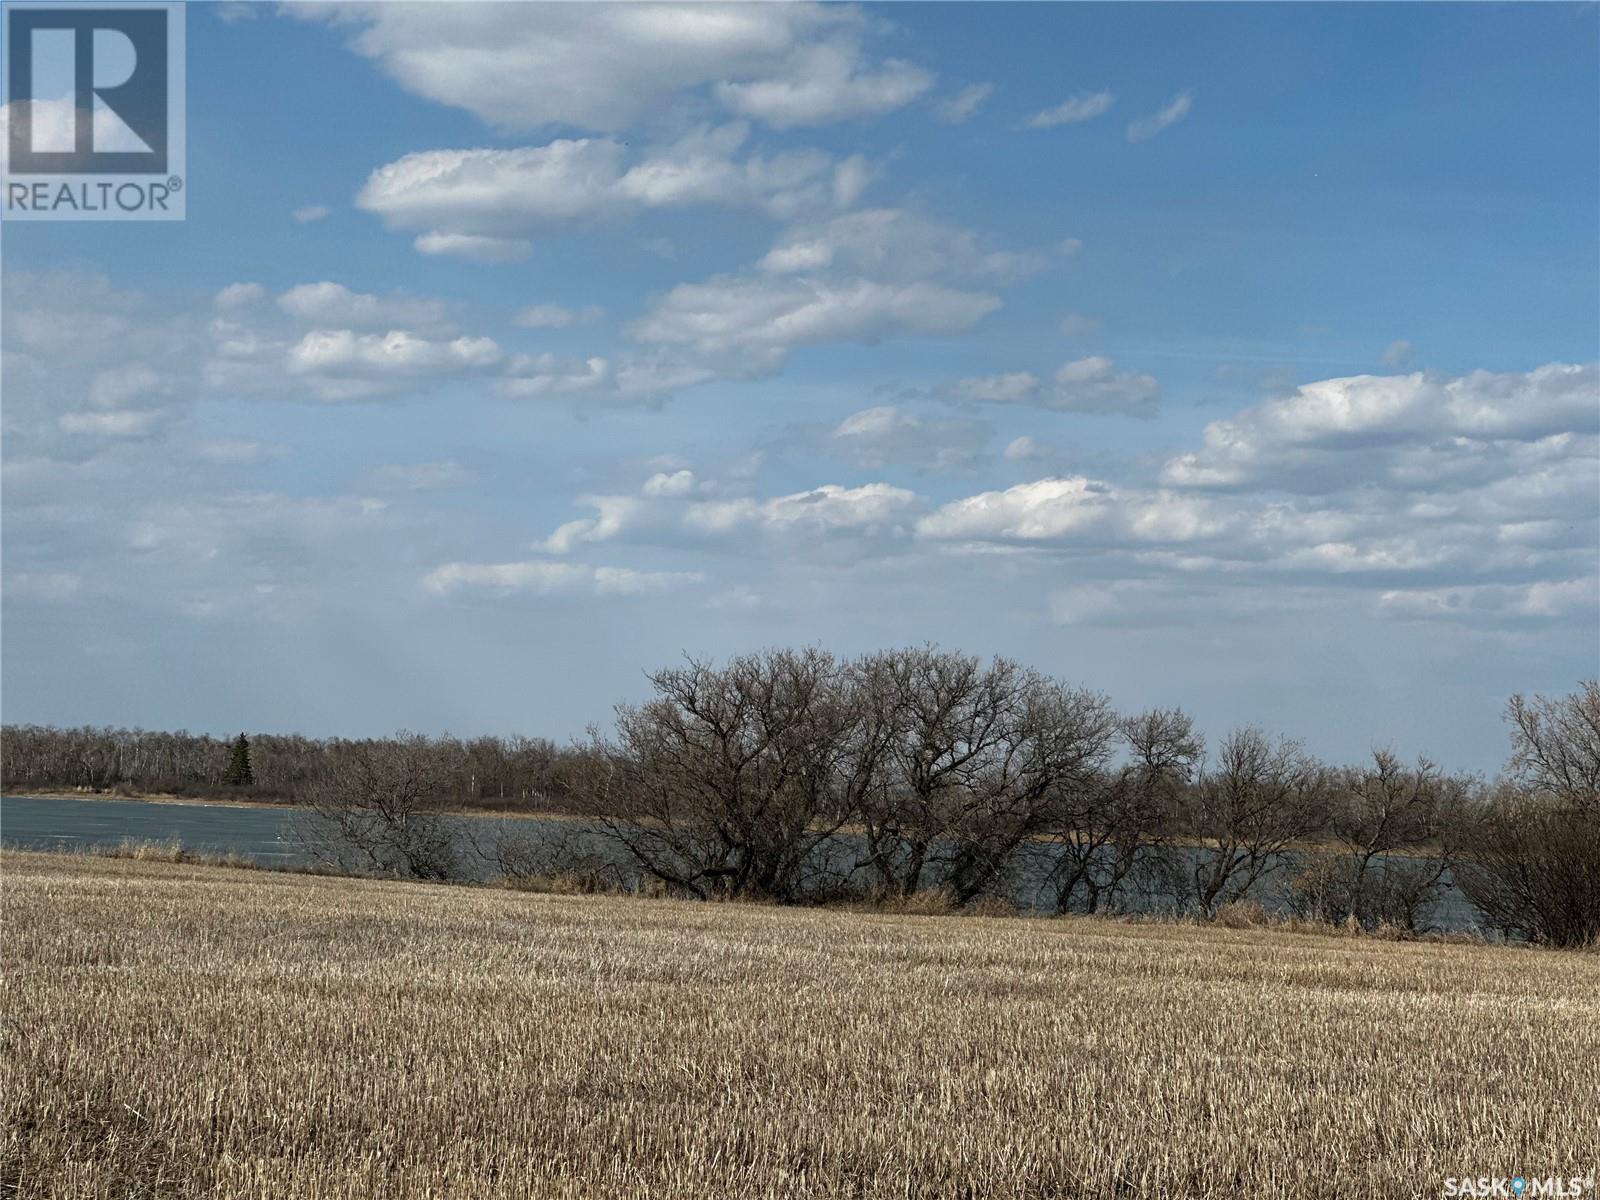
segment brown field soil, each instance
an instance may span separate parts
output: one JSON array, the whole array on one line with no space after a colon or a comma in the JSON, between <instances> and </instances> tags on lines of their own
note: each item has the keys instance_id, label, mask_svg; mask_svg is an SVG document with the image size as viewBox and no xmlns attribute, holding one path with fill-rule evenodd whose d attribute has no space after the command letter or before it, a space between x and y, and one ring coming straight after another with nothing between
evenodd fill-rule
<instances>
[{"instance_id":1,"label":"brown field soil","mask_svg":"<svg viewBox=\"0 0 1600 1200\"><path fill-rule=\"evenodd\" d=\"M0 856L4 1017L0 1086L0 1195L32 1197L1007 1197L1440 1196L1446 1175L1591 1175L1600 1153L1600 955L1103 920L931 917L521 893L8 851Z\"/></svg>"}]
</instances>

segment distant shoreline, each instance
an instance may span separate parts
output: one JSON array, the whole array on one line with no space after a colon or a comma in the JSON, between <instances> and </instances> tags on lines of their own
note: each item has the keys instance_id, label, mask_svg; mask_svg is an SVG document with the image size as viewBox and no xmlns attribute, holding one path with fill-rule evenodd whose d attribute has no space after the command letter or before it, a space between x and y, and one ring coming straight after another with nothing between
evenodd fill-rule
<instances>
[{"instance_id":1,"label":"distant shoreline","mask_svg":"<svg viewBox=\"0 0 1600 1200\"><path fill-rule=\"evenodd\" d=\"M62 789L30 789L25 791L6 791L0 794L0 798L43 800L102 801L201 807L267 809L301 812L308 811L311 806L291 801L273 801L224 797L203 797L181 796L164 793L103 793ZM446 814L483 818L549 821L572 821L583 819L572 814L556 812L468 808L440 810Z\"/></svg>"},{"instance_id":2,"label":"distant shoreline","mask_svg":"<svg viewBox=\"0 0 1600 1200\"><path fill-rule=\"evenodd\" d=\"M226 798L183 797L162 793L111 794L65 790L36 790L0 793L4 796L20 799L52 800L107 801L205 807L275 809L297 812L309 811L310 806L298 803ZM555 822L582 822L596 819L571 813L463 808L439 810L444 814L478 818ZM1339 853L1341 847L1324 840L1305 840L1292 843L1282 849L1294 853ZM1391 850L1390 855L1424 859L1434 857L1439 852L1429 845ZM1192 848L1215 846L1213 842L1200 838L1180 838L1170 844ZM859 835L864 832L859 825L850 824L838 828L837 833ZM1030 844L1043 844L1049 840L1041 836L1027 839Z\"/></svg>"}]
</instances>

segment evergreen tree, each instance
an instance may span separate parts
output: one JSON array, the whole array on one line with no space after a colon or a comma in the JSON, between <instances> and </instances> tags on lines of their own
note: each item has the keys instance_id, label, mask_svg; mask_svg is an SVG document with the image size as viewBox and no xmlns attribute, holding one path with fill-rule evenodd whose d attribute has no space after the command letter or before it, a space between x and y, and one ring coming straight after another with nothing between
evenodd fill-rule
<instances>
[{"instance_id":1,"label":"evergreen tree","mask_svg":"<svg viewBox=\"0 0 1600 1200\"><path fill-rule=\"evenodd\" d=\"M253 772L250 759L250 750L248 738L242 731L233 742L231 759L223 779L224 785L247 786L254 784Z\"/></svg>"}]
</instances>

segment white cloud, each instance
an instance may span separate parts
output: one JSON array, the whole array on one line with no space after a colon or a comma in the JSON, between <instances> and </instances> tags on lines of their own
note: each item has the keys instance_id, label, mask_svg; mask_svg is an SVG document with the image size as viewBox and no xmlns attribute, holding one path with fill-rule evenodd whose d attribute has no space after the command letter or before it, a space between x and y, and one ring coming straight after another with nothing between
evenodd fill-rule
<instances>
[{"instance_id":1,"label":"white cloud","mask_svg":"<svg viewBox=\"0 0 1600 1200\"><path fill-rule=\"evenodd\" d=\"M1046 258L1038 253L997 250L984 246L975 234L902 209L877 209L845 214L821 223L795 227L785 232L758 264L763 272L779 275L841 269L884 280L955 279L1008 282L1031 275L1046 266Z\"/></svg>"},{"instance_id":2,"label":"white cloud","mask_svg":"<svg viewBox=\"0 0 1600 1200\"><path fill-rule=\"evenodd\" d=\"M1519 584L1487 584L1418 589L1393 589L1382 592L1378 601L1383 611L1402 618L1497 625L1521 621L1549 621L1572 617L1587 617L1600 609L1600 576Z\"/></svg>"},{"instance_id":3,"label":"white cloud","mask_svg":"<svg viewBox=\"0 0 1600 1200\"><path fill-rule=\"evenodd\" d=\"M939 539L1017 540L1056 540L1106 522L1114 512L1117 495L1107 484L1081 477L1049 479L1014 486L1003 491L984 492L946 505L919 521L918 532L925 537Z\"/></svg>"},{"instance_id":4,"label":"white cloud","mask_svg":"<svg viewBox=\"0 0 1600 1200\"><path fill-rule=\"evenodd\" d=\"M829 449L866 470L902 464L932 470L968 469L981 460L993 429L980 421L928 419L892 406L879 406L857 412L841 421L828 436Z\"/></svg>"},{"instance_id":5,"label":"white cloud","mask_svg":"<svg viewBox=\"0 0 1600 1200\"><path fill-rule=\"evenodd\" d=\"M62 455L83 463L110 454L127 463L151 450L127 445L142 440L158 445L161 433L180 424L192 405L203 336L199 314L170 308L157 296L114 288L104 276L69 270L37 272L6 269L0 276L4 292L3 346L0 350L3 437L8 463L24 456L48 460ZM7 502L14 498L13 475L7 474Z\"/></svg>"},{"instance_id":6,"label":"white cloud","mask_svg":"<svg viewBox=\"0 0 1600 1200\"><path fill-rule=\"evenodd\" d=\"M1341 377L1302 385L1290 396L1268 402L1207 426L1202 449L1170 459L1162 475L1170 483L1194 487L1233 487L1269 483L1281 486L1324 488L1348 476L1357 455L1398 482L1406 472L1426 479L1458 467L1462 454L1483 454L1483 443L1504 440L1526 442L1564 434L1592 434L1600 430L1600 370L1594 365L1547 364L1530 372L1501 374L1479 371L1455 379L1423 374ZM1466 444L1452 449L1447 439L1464 439Z\"/></svg>"},{"instance_id":7,"label":"white cloud","mask_svg":"<svg viewBox=\"0 0 1600 1200\"><path fill-rule=\"evenodd\" d=\"M254 463L280 456L286 451L284 447L247 439L218 438L199 443L195 452L202 458L210 462L228 465L240 465Z\"/></svg>"},{"instance_id":8,"label":"white cloud","mask_svg":"<svg viewBox=\"0 0 1600 1200\"><path fill-rule=\"evenodd\" d=\"M1150 116L1133 121L1127 126L1127 140L1134 143L1149 140L1174 124L1182 120L1191 112L1193 105L1193 91L1186 89L1160 110Z\"/></svg>"},{"instance_id":9,"label":"white cloud","mask_svg":"<svg viewBox=\"0 0 1600 1200\"><path fill-rule=\"evenodd\" d=\"M89 392L90 403L97 408L115 408L140 397L165 390L170 385L164 376L145 364L135 363L122 366L108 368L97 373L91 382Z\"/></svg>"},{"instance_id":10,"label":"white cloud","mask_svg":"<svg viewBox=\"0 0 1600 1200\"><path fill-rule=\"evenodd\" d=\"M455 460L451 460L406 464L387 464L373 468L368 474L368 481L371 487L380 491L430 491L460 486L473 481L476 475Z\"/></svg>"},{"instance_id":11,"label":"white cloud","mask_svg":"<svg viewBox=\"0 0 1600 1200\"><path fill-rule=\"evenodd\" d=\"M489 373L501 365L505 357L497 344L487 337L462 337L449 340L432 340L399 330L383 334L361 334L348 330L312 330L288 350L286 366L290 374L308 381L322 400L358 399L378 396L421 379Z\"/></svg>"},{"instance_id":12,"label":"white cloud","mask_svg":"<svg viewBox=\"0 0 1600 1200\"><path fill-rule=\"evenodd\" d=\"M782 126L817 124L879 114L913 101L933 83L930 73L905 62L871 60L864 44L886 24L849 7L811 4L751 5L609 4L460 4L441 5L348 4L292 9L300 15L355 28L352 45L412 92L438 102L466 109L504 132L560 125L612 133L713 98L737 111Z\"/></svg>"},{"instance_id":13,"label":"white cloud","mask_svg":"<svg viewBox=\"0 0 1600 1200\"><path fill-rule=\"evenodd\" d=\"M657 594L701 582L704 576L697 572L648 572L626 568L605 566L597 567L558 561L534 560L483 564L451 562L432 569L423 579L424 588L442 597L467 592L479 592L499 597L522 595L542 597L559 596L639 596Z\"/></svg>"},{"instance_id":14,"label":"white cloud","mask_svg":"<svg viewBox=\"0 0 1600 1200\"><path fill-rule=\"evenodd\" d=\"M536 548L563 555L587 544L622 541L677 545L745 540L778 541L791 545L860 543L868 540L905 540L924 501L913 492L880 482L853 487L831 484L765 499L742 496L718 498L715 487L681 474L654 476L637 495L581 495L577 501L597 515L564 523Z\"/></svg>"},{"instance_id":15,"label":"white cloud","mask_svg":"<svg viewBox=\"0 0 1600 1200\"><path fill-rule=\"evenodd\" d=\"M633 328L634 336L645 342L687 347L708 356L736 355L748 370L776 370L795 347L834 342L874 343L893 336L947 337L966 332L1001 305L996 297L983 293L962 291L929 282L888 284L862 279L836 281L814 278L759 279L722 277L698 284L681 284L669 291Z\"/></svg>"},{"instance_id":16,"label":"white cloud","mask_svg":"<svg viewBox=\"0 0 1600 1200\"><path fill-rule=\"evenodd\" d=\"M567 358L548 353L534 355L518 354L507 365L504 377L496 383L497 390L503 395L524 398L599 391L613 388L617 382L611 363L604 356L584 359Z\"/></svg>"},{"instance_id":17,"label":"white cloud","mask_svg":"<svg viewBox=\"0 0 1600 1200\"><path fill-rule=\"evenodd\" d=\"M1401 368L1409 367L1415 359L1415 348L1408 340L1400 339L1390 343L1381 354L1381 362L1386 366Z\"/></svg>"},{"instance_id":18,"label":"white cloud","mask_svg":"<svg viewBox=\"0 0 1600 1200\"><path fill-rule=\"evenodd\" d=\"M294 371L335 373L347 370L354 374L373 373L417 374L460 367L489 367L501 362L501 351L491 338L464 337L446 341L433 341L400 330L381 335L358 335L348 330L317 330L306 334L290 353L289 368Z\"/></svg>"},{"instance_id":19,"label":"white cloud","mask_svg":"<svg viewBox=\"0 0 1600 1200\"><path fill-rule=\"evenodd\" d=\"M532 243L525 239L430 231L415 238L413 244L418 253L431 256L459 257L486 264L499 264L520 262L529 257L533 249Z\"/></svg>"},{"instance_id":20,"label":"white cloud","mask_svg":"<svg viewBox=\"0 0 1600 1200\"><path fill-rule=\"evenodd\" d=\"M880 116L912 102L932 87L935 76L916 65L900 60L887 60L874 67L864 67L854 46L841 41L804 47L796 51L781 76L745 82L723 82L716 85L715 94L731 109L779 128L822 125L847 120Z\"/></svg>"},{"instance_id":21,"label":"white cloud","mask_svg":"<svg viewBox=\"0 0 1600 1200\"><path fill-rule=\"evenodd\" d=\"M69 94L54 98L35 98L30 101L30 120L36 145L60 146L73 143L76 131L83 124L92 125L92 144L96 150L138 152L149 149L109 106L97 102L92 112L79 113L75 108L75 99ZM0 172L9 168L9 138L0 138ZM0 129L10 130L12 115L10 104L0 104Z\"/></svg>"},{"instance_id":22,"label":"white cloud","mask_svg":"<svg viewBox=\"0 0 1600 1200\"><path fill-rule=\"evenodd\" d=\"M1027 128L1049 128L1091 120L1109 111L1114 106L1114 95L1107 89L1096 92L1079 94L1053 107L1034 114L1024 122Z\"/></svg>"},{"instance_id":23,"label":"white cloud","mask_svg":"<svg viewBox=\"0 0 1600 1200\"><path fill-rule=\"evenodd\" d=\"M324 205L313 204L299 207L293 210L292 217L295 222L302 224L314 223L322 220L329 216L331 212L330 208Z\"/></svg>"},{"instance_id":24,"label":"white cloud","mask_svg":"<svg viewBox=\"0 0 1600 1200\"><path fill-rule=\"evenodd\" d=\"M1323 381L1207 428L1205 451L1170 460L1161 487L1130 486L1076 474L1033 481L949 501L917 522L918 539L959 550L1060 555L1099 578L1057 596L1056 619L1103 621L1113 606L1137 599L1142 622L1176 614L1193 588L1272 577L1288 588L1365 589L1378 613L1411 619L1452 620L1493 627L1530 621L1593 621L1597 615L1594 549L1600 526L1595 480L1600 478L1600 401L1595 368L1552 365L1516 377L1475 373L1451 381L1415 376ZM1050 457L1031 436L1008 445L1006 458L1022 463ZM1187 581L1180 587L1132 585L1162 579Z\"/></svg>"},{"instance_id":25,"label":"white cloud","mask_svg":"<svg viewBox=\"0 0 1600 1200\"><path fill-rule=\"evenodd\" d=\"M994 85L990 83L978 83L970 85L953 95L935 104L934 111L936 118L946 124L961 124L971 119L993 93Z\"/></svg>"},{"instance_id":26,"label":"white cloud","mask_svg":"<svg viewBox=\"0 0 1600 1200\"><path fill-rule=\"evenodd\" d=\"M266 292L256 284L236 284L222 290L215 299L216 314L209 323L211 354L202 367L205 384L218 393L279 395L299 389L317 400L334 401L376 398L413 388L423 379L494 375L506 361L498 345L488 337L455 336L454 305L440 299L402 292L380 295L354 291L341 283L325 280L298 284L280 293L271 307L262 303Z\"/></svg>"},{"instance_id":27,"label":"white cloud","mask_svg":"<svg viewBox=\"0 0 1600 1200\"><path fill-rule=\"evenodd\" d=\"M1077 313L1069 313L1062 316L1058 323L1058 328L1062 336L1072 338L1091 336L1101 330L1103 323L1100 318Z\"/></svg>"},{"instance_id":28,"label":"white cloud","mask_svg":"<svg viewBox=\"0 0 1600 1200\"><path fill-rule=\"evenodd\" d=\"M1052 452L1031 435L1021 435L1008 443L1003 452L1003 456L1006 460L1014 462L1028 462L1050 457Z\"/></svg>"},{"instance_id":29,"label":"white cloud","mask_svg":"<svg viewBox=\"0 0 1600 1200\"><path fill-rule=\"evenodd\" d=\"M1048 383L1025 371L962 379L955 384L954 395L961 399L980 403L1021 404L1058 411L1148 418L1155 415L1160 401L1160 386L1154 377L1147 374L1117 371L1111 358L1092 356L1065 363Z\"/></svg>"},{"instance_id":30,"label":"white cloud","mask_svg":"<svg viewBox=\"0 0 1600 1200\"><path fill-rule=\"evenodd\" d=\"M599 320L604 314L604 309L593 304L579 309L570 309L562 306L545 304L528 306L519 311L513 319L513 323L524 328L539 329L562 329Z\"/></svg>"},{"instance_id":31,"label":"white cloud","mask_svg":"<svg viewBox=\"0 0 1600 1200\"><path fill-rule=\"evenodd\" d=\"M695 491L696 481L694 473L687 469L680 469L670 472L660 472L648 478L641 490L643 495L649 497L678 497L690 495Z\"/></svg>"},{"instance_id":32,"label":"white cloud","mask_svg":"<svg viewBox=\"0 0 1600 1200\"><path fill-rule=\"evenodd\" d=\"M277 297L278 308L307 325L327 328L379 330L407 330L434 335L452 333L455 327L449 315L449 306L440 300L397 293L383 296L353 292L342 285L331 281L299 284Z\"/></svg>"},{"instance_id":33,"label":"white cloud","mask_svg":"<svg viewBox=\"0 0 1600 1200\"><path fill-rule=\"evenodd\" d=\"M271 493L242 492L220 496L162 499L141 506L126 523L123 536L125 547L138 557L174 568L213 568L219 563L241 563L250 578L270 581L316 568L332 546L344 546L369 535L384 516L385 503L366 497L302 497Z\"/></svg>"},{"instance_id":34,"label":"white cloud","mask_svg":"<svg viewBox=\"0 0 1600 1200\"><path fill-rule=\"evenodd\" d=\"M252 282L236 282L221 289L214 298L214 303L217 308L224 310L231 310L249 307L264 299L266 292L262 285Z\"/></svg>"},{"instance_id":35,"label":"white cloud","mask_svg":"<svg viewBox=\"0 0 1600 1200\"><path fill-rule=\"evenodd\" d=\"M60 429L70 434L110 438L141 438L150 435L164 419L162 410L119 410L95 412L73 412L62 414L59 420Z\"/></svg>"},{"instance_id":36,"label":"white cloud","mask_svg":"<svg viewBox=\"0 0 1600 1200\"><path fill-rule=\"evenodd\" d=\"M358 206L379 216L391 229L421 231L416 247L424 253L461 255L492 261L526 256L529 236L625 219L652 210L707 206L752 209L785 219L854 202L871 171L860 159L839 159L822 151L802 149L738 156L750 132L745 122L695 128L671 144L638 154L622 141L604 138L560 139L543 146L430 150L409 154L374 171L357 197Z\"/></svg>"}]
</instances>

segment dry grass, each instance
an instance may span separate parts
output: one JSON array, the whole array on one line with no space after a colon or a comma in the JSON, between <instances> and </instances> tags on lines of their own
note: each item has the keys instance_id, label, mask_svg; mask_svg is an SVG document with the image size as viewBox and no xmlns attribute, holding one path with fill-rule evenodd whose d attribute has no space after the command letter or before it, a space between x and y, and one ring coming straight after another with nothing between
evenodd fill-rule
<instances>
[{"instance_id":1,"label":"dry grass","mask_svg":"<svg viewBox=\"0 0 1600 1200\"><path fill-rule=\"evenodd\" d=\"M1575 953L1285 934L1270 930L1066 920L986 920L564 896L236 871L209 866L6 852L4 874L3 1180L8 1194L31 1197L1002 1197L1438 1195L1447 1174L1590 1174L1600 1138L1600 957Z\"/></svg>"}]
</instances>

